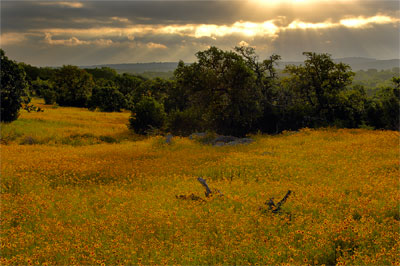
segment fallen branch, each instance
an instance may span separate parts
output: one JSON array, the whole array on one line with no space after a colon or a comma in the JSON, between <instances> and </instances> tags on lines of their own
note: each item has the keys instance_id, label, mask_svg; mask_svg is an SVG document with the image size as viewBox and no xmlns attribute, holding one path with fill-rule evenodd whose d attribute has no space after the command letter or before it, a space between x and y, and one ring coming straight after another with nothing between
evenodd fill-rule
<instances>
[{"instance_id":1,"label":"fallen branch","mask_svg":"<svg viewBox=\"0 0 400 266\"><path fill-rule=\"evenodd\" d=\"M223 196L223 195L220 190L216 189L215 189L212 191L207 184L205 179L204 179L200 177L199 176L197 180L204 186L204 187L206 191L205 192L206 197L210 197L213 194L218 194L219 196Z\"/></svg>"},{"instance_id":2,"label":"fallen branch","mask_svg":"<svg viewBox=\"0 0 400 266\"><path fill-rule=\"evenodd\" d=\"M208 197L215 193L215 194L219 194L219 196L223 196L223 195L220 191L216 189L213 191L210 189L206 182L206 180L200 177L198 177L197 180L204 186L205 190L205 196ZM178 195L174 196L178 199L189 200L201 201L203 202L207 201L200 197L195 195L193 193L189 195Z\"/></svg>"},{"instance_id":3,"label":"fallen branch","mask_svg":"<svg viewBox=\"0 0 400 266\"><path fill-rule=\"evenodd\" d=\"M197 180L204 186L206 191L205 192L205 196L208 197L212 194L212 192L206 182L206 180L200 177L199 176Z\"/></svg>"},{"instance_id":4,"label":"fallen branch","mask_svg":"<svg viewBox=\"0 0 400 266\"><path fill-rule=\"evenodd\" d=\"M286 201L289 196L292 192L293 191L289 190L288 191L284 197L283 197L281 201L279 201L276 205L274 202L273 198L271 198L265 203L268 207L271 212L276 213L280 211L281 207Z\"/></svg>"}]
</instances>

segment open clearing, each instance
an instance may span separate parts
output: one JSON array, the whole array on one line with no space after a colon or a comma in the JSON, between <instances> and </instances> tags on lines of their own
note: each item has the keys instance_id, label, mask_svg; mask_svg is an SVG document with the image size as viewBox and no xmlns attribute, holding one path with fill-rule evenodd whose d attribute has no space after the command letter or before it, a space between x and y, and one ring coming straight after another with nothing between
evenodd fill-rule
<instances>
[{"instance_id":1,"label":"open clearing","mask_svg":"<svg viewBox=\"0 0 400 266\"><path fill-rule=\"evenodd\" d=\"M24 265L33 264L66 265L169 264L198 265L221 264L233 265L256 264L337 264L368 265L400 264L399 203L399 133L394 131L342 130L331 129L319 130L304 129L299 132L288 132L275 136L260 135L252 136L256 141L248 145L228 147L216 147L204 145L186 138L174 138L172 145L167 145L162 137L143 138L131 134L126 127L129 113L99 113L77 108L54 108L37 104L46 110L42 113L29 113L22 111L20 119L8 125L2 124L1 169L1 265ZM265 202L273 197L278 202L289 189L293 191L279 213L268 212ZM212 189L219 189L224 195L205 198L203 187L195 180L200 176L205 178ZM193 193L206 201L177 199L175 195L189 195Z\"/></svg>"}]
</instances>

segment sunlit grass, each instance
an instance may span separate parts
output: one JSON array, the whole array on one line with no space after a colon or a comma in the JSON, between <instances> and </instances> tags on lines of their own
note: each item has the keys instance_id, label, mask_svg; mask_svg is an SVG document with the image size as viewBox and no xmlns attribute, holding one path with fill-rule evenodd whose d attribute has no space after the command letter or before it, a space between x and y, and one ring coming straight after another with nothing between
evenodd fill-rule
<instances>
[{"instance_id":1,"label":"sunlit grass","mask_svg":"<svg viewBox=\"0 0 400 266\"><path fill-rule=\"evenodd\" d=\"M34 99L32 103L44 110L44 112L29 112L21 110L19 119L10 124L1 124L1 142L4 144L12 143L29 144L47 144L52 145L56 144L79 145L85 145L106 142L117 142L128 139L132 140L136 138L127 128L127 121L130 114L128 111L120 113L115 113L93 112L86 109L78 108L68 108L49 105L44 105L42 99Z\"/></svg>"},{"instance_id":2,"label":"sunlit grass","mask_svg":"<svg viewBox=\"0 0 400 266\"><path fill-rule=\"evenodd\" d=\"M172 145L166 145L162 136L138 140L136 136L122 137L130 134L126 127L128 113L99 113L77 108L53 108L45 106L45 113L21 113L21 119L6 126L2 125L2 130L16 130L21 135L1 147L1 264L27 265L32 264L64 265L125 264L181 264L185 265L234 264L333 264L370 265L399 264L400 241L399 236L399 132L388 131L346 130L302 130L298 132L286 132L277 136L253 136L257 141L249 145L229 147L215 147L201 144L186 138L174 138ZM278 202L290 188L293 192L278 214L268 212L264 203L272 197ZM219 189L224 195L205 199L203 187L195 180L199 176L204 177L212 189ZM20 145L25 136L34 136L38 139L50 137L51 141L30 145ZM91 134L94 139L104 136L111 136L119 142L88 141L83 134ZM177 199L175 195L188 195L192 193L203 198L206 202ZM83 145L73 145L60 141L74 133Z\"/></svg>"}]
</instances>

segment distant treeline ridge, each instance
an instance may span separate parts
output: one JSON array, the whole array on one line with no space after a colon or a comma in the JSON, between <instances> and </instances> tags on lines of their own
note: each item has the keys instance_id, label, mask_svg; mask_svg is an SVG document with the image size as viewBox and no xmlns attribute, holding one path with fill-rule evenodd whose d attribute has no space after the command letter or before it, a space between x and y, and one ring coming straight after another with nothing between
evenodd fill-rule
<instances>
[{"instance_id":1,"label":"distant treeline ridge","mask_svg":"<svg viewBox=\"0 0 400 266\"><path fill-rule=\"evenodd\" d=\"M334 61L329 54L303 53L306 61L297 65L287 65L283 71L277 70L277 66L280 61L280 55L272 55L261 62L253 47L236 47L234 51L225 51L213 46L206 50L196 53L197 61L191 64L179 62L170 79L157 77L151 79L138 75L126 73L120 74L115 70L108 67L82 69L76 66L67 65L60 68L38 67L9 60L1 49L1 75L2 79L1 104L1 120L7 122L15 120L18 116L19 107L28 102L31 96L43 97L47 104L81 107L108 112L120 111L124 109L131 110L132 114L128 126L137 133L144 134L151 132L170 132L177 135L187 135L196 131L212 131L220 134L240 136L255 132L278 133L284 130L296 130L303 127L325 127L330 126L352 128L362 127L399 130L399 68L384 71L372 70L352 72L349 65Z\"/></svg>"}]
</instances>

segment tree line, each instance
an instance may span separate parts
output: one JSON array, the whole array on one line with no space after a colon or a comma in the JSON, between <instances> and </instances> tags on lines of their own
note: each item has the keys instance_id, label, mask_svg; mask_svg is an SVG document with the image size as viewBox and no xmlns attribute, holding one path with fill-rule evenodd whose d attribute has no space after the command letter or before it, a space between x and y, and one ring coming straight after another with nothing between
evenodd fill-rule
<instances>
[{"instance_id":1,"label":"tree line","mask_svg":"<svg viewBox=\"0 0 400 266\"><path fill-rule=\"evenodd\" d=\"M377 89L377 93L371 96L367 94L364 86L353 83L354 73L348 65L334 62L329 54L305 52L304 64L298 66L290 65L285 67L283 75L278 75L276 67L281 57L275 54L261 61L254 48L248 47L237 47L232 51L226 51L211 46L208 50L196 52L197 61L189 65L180 61L171 79L156 78L150 79L128 73L120 74L110 68L81 69L76 66L66 65L60 68L41 68L9 60L1 49L1 121L10 122L17 119L20 107L29 101L30 95L44 98L46 104L56 104L63 106L85 107L91 110L98 110L106 112L118 112L124 109L131 111L129 127L137 133L144 134L151 132L171 132L172 134L185 136L197 131L211 131L225 135L243 136L255 132L278 133L284 130L296 130L303 127L317 128L331 126L349 128L366 127L380 129L399 130L399 103L400 77L392 77L390 85Z\"/></svg>"},{"instance_id":2,"label":"tree line","mask_svg":"<svg viewBox=\"0 0 400 266\"><path fill-rule=\"evenodd\" d=\"M353 80L353 84L361 85L365 88L367 95L373 96L378 88L387 87L392 85L392 78L395 76L400 76L400 67L395 67L391 69L380 70L374 69L363 70L359 70L355 72L355 76Z\"/></svg>"}]
</instances>

